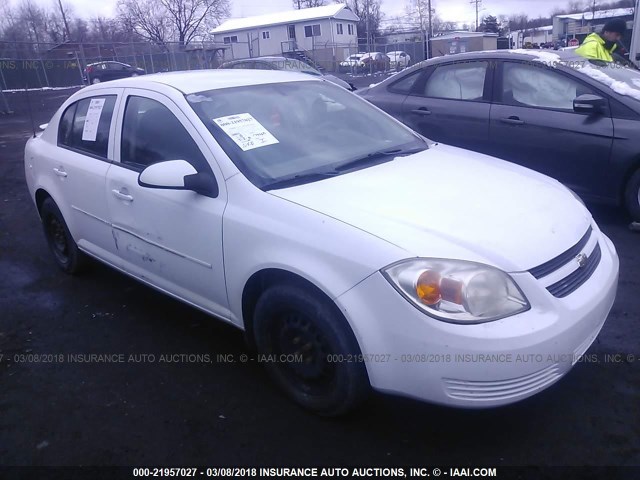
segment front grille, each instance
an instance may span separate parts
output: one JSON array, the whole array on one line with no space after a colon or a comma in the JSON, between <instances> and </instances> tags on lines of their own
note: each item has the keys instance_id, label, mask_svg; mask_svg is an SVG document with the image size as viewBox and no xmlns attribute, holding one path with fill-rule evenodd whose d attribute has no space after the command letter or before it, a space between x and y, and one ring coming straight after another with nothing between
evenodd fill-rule
<instances>
[{"instance_id":1,"label":"front grille","mask_svg":"<svg viewBox=\"0 0 640 480\"><path fill-rule=\"evenodd\" d=\"M596 244L596 246L588 258L584 267L579 268L563 279L547 287L547 290L556 297L562 298L567 296L576 290L589 279L597 267L601 259L601 250L599 244Z\"/></svg>"},{"instance_id":2,"label":"front grille","mask_svg":"<svg viewBox=\"0 0 640 480\"><path fill-rule=\"evenodd\" d=\"M521 377L503 380L491 381L475 381L452 379L443 379L445 390L448 396L456 399L476 401L481 402L507 400L527 395L542 389L562 376L559 369L558 365L554 364L540 371L527 375Z\"/></svg>"},{"instance_id":3,"label":"front grille","mask_svg":"<svg viewBox=\"0 0 640 480\"><path fill-rule=\"evenodd\" d=\"M591 225L585 234L578 243L563 253L551 260L539 266L534 268L529 271L537 280L552 273L566 264L577 256L587 244L592 233L592 229Z\"/></svg>"}]
</instances>

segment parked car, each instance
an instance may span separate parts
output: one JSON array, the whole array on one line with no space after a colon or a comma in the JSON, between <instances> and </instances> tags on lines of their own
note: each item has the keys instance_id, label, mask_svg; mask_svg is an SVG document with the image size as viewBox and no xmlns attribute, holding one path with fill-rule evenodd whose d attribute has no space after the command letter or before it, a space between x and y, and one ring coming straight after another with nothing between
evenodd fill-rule
<instances>
[{"instance_id":1,"label":"parked car","mask_svg":"<svg viewBox=\"0 0 640 480\"><path fill-rule=\"evenodd\" d=\"M393 51L385 53L388 58L390 62L389 65L392 70L400 70L410 66L411 61L411 57L406 52L402 51Z\"/></svg>"},{"instance_id":2,"label":"parked car","mask_svg":"<svg viewBox=\"0 0 640 480\"><path fill-rule=\"evenodd\" d=\"M380 52L371 52L363 55L360 59L358 67L360 71L368 72L371 71L377 72L378 71L387 71L390 67L390 58L384 54Z\"/></svg>"},{"instance_id":3,"label":"parked car","mask_svg":"<svg viewBox=\"0 0 640 480\"><path fill-rule=\"evenodd\" d=\"M358 91L362 96L420 133L436 141L477 151L517 163L558 179L586 199L624 205L636 221L640 219L640 110L640 72L614 64L594 64L571 51L545 52L515 51L478 52L449 56L423 62L371 88Z\"/></svg>"},{"instance_id":4,"label":"parked car","mask_svg":"<svg viewBox=\"0 0 640 480\"><path fill-rule=\"evenodd\" d=\"M339 63L339 71L344 72L351 72L355 73L359 67L360 63L360 59L362 58L364 54L360 53L351 55L345 60Z\"/></svg>"},{"instance_id":5,"label":"parked car","mask_svg":"<svg viewBox=\"0 0 640 480\"><path fill-rule=\"evenodd\" d=\"M355 91L356 87L352 84L345 81L331 74L324 74L315 68L304 62L298 59L293 59L285 57L269 56L271 57L261 57L237 60L232 60L224 63L218 68L223 69L248 69L293 71L321 77L350 91Z\"/></svg>"},{"instance_id":6,"label":"parked car","mask_svg":"<svg viewBox=\"0 0 640 480\"><path fill-rule=\"evenodd\" d=\"M38 212L54 260L63 271L77 274L90 256L154 288L244 330L273 380L296 402L323 415L338 415L359 404L370 388L456 407L491 407L519 401L544 389L566 374L596 338L613 304L618 276L617 251L573 193L557 181L527 169L466 150L430 142L359 97L317 77L274 71L216 70L154 75L90 86L69 96L42 133L29 140L25 148L25 171L29 194Z\"/></svg>"},{"instance_id":7,"label":"parked car","mask_svg":"<svg viewBox=\"0 0 640 480\"><path fill-rule=\"evenodd\" d=\"M111 80L142 75L146 73L144 69L135 67L124 63L113 61L105 61L89 64L87 65L83 72L83 79L85 83L94 84Z\"/></svg>"}]
</instances>

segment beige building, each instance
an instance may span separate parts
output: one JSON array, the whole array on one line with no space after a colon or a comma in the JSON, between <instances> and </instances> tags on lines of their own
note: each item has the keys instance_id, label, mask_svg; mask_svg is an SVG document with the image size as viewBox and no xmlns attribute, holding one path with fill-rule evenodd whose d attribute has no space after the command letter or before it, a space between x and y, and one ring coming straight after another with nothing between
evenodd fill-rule
<instances>
[{"instance_id":1,"label":"beige building","mask_svg":"<svg viewBox=\"0 0 640 480\"><path fill-rule=\"evenodd\" d=\"M497 49L498 34L494 33L459 31L431 38L431 51L433 57L476 51L493 50Z\"/></svg>"}]
</instances>

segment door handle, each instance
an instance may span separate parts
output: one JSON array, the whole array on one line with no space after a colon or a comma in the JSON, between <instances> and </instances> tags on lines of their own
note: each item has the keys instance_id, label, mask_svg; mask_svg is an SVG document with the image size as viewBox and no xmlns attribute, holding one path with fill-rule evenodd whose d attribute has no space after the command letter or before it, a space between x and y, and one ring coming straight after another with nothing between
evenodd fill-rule
<instances>
[{"instance_id":1,"label":"door handle","mask_svg":"<svg viewBox=\"0 0 640 480\"><path fill-rule=\"evenodd\" d=\"M514 125L522 125L526 123L518 117L516 116L511 116L507 118L501 118L500 120L502 123Z\"/></svg>"},{"instance_id":2,"label":"door handle","mask_svg":"<svg viewBox=\"0 0 640 480\"><path fill-rule=\"evenodd\" d=\"M127 194L120 191L121 190L113 189L112 191L113 195L117 198L128 202L132 202L134 200L133 196Z\"/></svg>"},{"instance_id":3,"label":"door handle","mask_svg":"<svg viewBox=\"0 0 640 480\"><path fill-rule=\"evenodd\" d=\"M53 170L57 176L64 178L67 177L68 174L66 173L62 167L58 167L60 168L53 168Z\"/></svg>"},{"instance_id":4,"label":"door handle","mask_svg":"<svg viewBox=\"0 0 640 480\"><path fill-rule=\"evenodd\" d=\"M431 115L432 112L429 110L425 108L418 108L420 109L416 109L412 110L412 113L418 115L422 115L424 116Z\"/></svg>"}]
</instances>

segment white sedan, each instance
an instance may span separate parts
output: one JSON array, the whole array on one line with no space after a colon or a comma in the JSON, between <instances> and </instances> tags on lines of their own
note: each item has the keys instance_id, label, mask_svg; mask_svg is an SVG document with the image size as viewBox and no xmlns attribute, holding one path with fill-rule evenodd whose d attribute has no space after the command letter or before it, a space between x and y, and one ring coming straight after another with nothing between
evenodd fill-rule
<instances>
[{"instance_id":1,"label":"white sedan","mask_svg":"<svg viewBox=\"0 0 640 480\"><path fill-rule=\"evenodd\" d=\"M390 60L390 68L393 70L400 70L409 66L410 66L411 60L410 55L403 51L393 51L385 53Z\"/></svg>"},{"instance_id":2,"label":"white sedan","mask_svg":"<svg viewBox=\"0 0 640 480\"><path fill-rule=\"evenodd\" d=\"M221 70L143 76L88 87L69 97L42 133L28 141L24 157L27 183L55 261L67 273L78 273L90 256L146 284L244 330L249 343L266 359L265 367L278 385L296 402L323 415L342 414L363 400L370 388L442 404L463 407L491 407L518 401L545 389L569 371L596 338L614 302L618 277L618 258L613 244L599 229L586 208L561 183L518 166L464 150L430 142L364 100L329 82L298 73Z\"/></svg>"}]
</instances>

